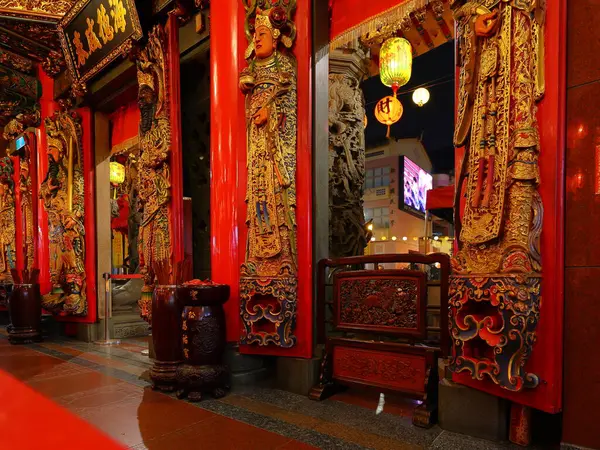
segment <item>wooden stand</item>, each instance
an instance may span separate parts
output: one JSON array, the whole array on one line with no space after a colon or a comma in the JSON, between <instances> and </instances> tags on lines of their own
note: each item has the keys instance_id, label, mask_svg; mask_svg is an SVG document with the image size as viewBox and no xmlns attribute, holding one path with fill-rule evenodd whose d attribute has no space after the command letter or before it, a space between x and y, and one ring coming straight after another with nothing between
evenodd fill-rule
<instances>
[{"instance_id":1,"label":"wooden stand","mask_svg":"<svg viewBox=\"0 0 600 450\"><path fill-rule=\"evenodd\" d=\"M229 385L229 368L222 363L226 340L225 315L223 305L229 298L230 292L229 286L223 285L178 287L177 294L180 301L184 306L181 328L182 332L183 354L184 363L177 368L178 398L187 398L191 401L201 401L203 393L210 392L214 398L220 398L226 395Z\"/></svg>"},{"instance_id":2,"label":"wooden stand","mask_svg":"<svg viewBox=\"0 0 600 450\"><path fill-rule=\"evenodd\" d=\"M318 309L319 318L318 329L319 343L326 344L319 384L310 391L309 398L320 401L346 386L376 389L380 392L396 392L420 401L413 414L413 425L428 428L437 422L438 396L438 357L447 355L448 343L447 318L447 285L450 267L448 255L398 254L343 258L319 261ZM415 266L433 266L440 269L440 327L427 327L427 310L438 309L427 305L428 284L424 271L403 269L369 270L367 265L377 266L385 263L409 263ZM332 309L332 324L335 331L362 335L362 339L334 337L327 337L325 327L326 290L328 286L333 288ZM439 333L439 346L430 346L435 340L428 336L429 331ZM393 338L405 342L392 342ZM380 339L385 335L389 336L387 340Z\"/></svg>"},{"instance_id":3,"label":"wooden stand","mask_svg":"<svg viewBox=\"0 0 600 450\"><path fill-rule=\"evenodd\" d=\"M342 338L331 338L328 342L326 354L323 359L320 382L309 392L309 397L314 400L322 400L342 390L347 386L376 389L381 392L398 392L422 402L413 412L413 425L428 428L437 423L437 386L438 382L437 361L439 349L428 347L386 342L366 341Z\"/></svg>"},{"instance_id":4,"label":"wooden stand","mask_svg":"<svg viewBox=\"0 0 600 450\"><path fill-rule=\"evenodd\" d=\"M22 344L42 341L41 326L41 297L39 284L15 284L9 299L9 312L11 323L7 328L9 335L9 342L12 344Z\"/></svg>"},{"instance_id":5,"label":"wooden stand","mask_svg":"<svg viewBox=\"0 0 600 450\"><path fill-rule=\"evenodd\" d=\"M150 371L153 389L169 392L176 390L176 370L181 361L182 350L181 345L181 331L180 326L181 308L176 295L176 285L159 285L154 289L152 301L152 336L156 358L153 366Z\"/></svg>"}]
</instances>

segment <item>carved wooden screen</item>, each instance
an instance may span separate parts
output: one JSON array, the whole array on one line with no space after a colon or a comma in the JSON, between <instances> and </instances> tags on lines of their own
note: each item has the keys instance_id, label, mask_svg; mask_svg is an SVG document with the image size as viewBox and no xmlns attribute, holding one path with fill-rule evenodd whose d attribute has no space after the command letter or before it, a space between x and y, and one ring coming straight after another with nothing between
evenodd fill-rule
<instances>
[{"instance_id":1,"label":"carved wooden screen","mask_svg":"<svg viewBox=\"0 0 600 450\"><path fill-rule=\"evenodd\" d=\"M334 275L334 325L337 330L354 331L366 331L410 337L424 337L426 330L425 318L426 314L427 295L426 278L424 273L416 271L398 270L381 270L377 271L353 271L338 273Z\"/></svg>"}]
</instances>

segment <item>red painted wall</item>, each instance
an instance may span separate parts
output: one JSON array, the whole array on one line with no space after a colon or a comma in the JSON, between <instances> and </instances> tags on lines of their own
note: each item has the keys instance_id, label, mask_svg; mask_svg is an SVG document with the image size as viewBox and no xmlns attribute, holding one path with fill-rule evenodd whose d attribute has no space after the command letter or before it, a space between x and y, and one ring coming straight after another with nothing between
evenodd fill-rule
<instances>
[{"instance_id":1,"label":"red painted wall","mask_svg":"<svg viewBox=\"0 0 600 450\"><path fill-rule=\"evenodd\" d=\"M600 340L600 291L597 286L600 275L600 235L598 231L600 223L600 101L600 59L595 56L600 50L597 28L600 21L600 8L596 0L570 0L568 4L566 34L568 44L566 125L567 131L566 180L565 280L564 391L563 442L589 448L600 448L600 411L594 406L600 403L600 385L598 381L600 366L595 347Z\"/></svg>"},{"instance_id":2,"label":"red painted wall","mask_svg":"<svg viewBox=\"0 0 600 450\"><path fill-rule=\"evenodd\" d=\"M245 64L243 54L248 44L243 31L244 13L242 3L237 0L224 0L211 9L211 199L211 263L213 281L231 285L231 298L225 306L227 318L227 341L238 341L241 332L239 292L240 266L245 257L246 231L245 219L246 215L245 193L246 185L246 133L244 99L238 87L238 76ZM312 328L313 315L312 282L312 149L311 60L312 56L311 33L311 0L299 0L296 13L297 37L294 53L298 62L298 126L297 149L297 204L298 290L297 323L296 327L297 345L291 349L282 349L275 347L242 346L241 352L248 353L290 356L311 358L313 345Z\"/></svg>"}]
</instances>

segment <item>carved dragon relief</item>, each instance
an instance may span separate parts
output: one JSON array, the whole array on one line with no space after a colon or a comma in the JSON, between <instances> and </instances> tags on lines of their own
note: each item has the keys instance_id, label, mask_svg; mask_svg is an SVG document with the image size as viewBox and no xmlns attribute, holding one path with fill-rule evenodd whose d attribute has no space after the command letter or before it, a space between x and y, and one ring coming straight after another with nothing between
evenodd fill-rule
<instances>
[{"instance_id":1,"label":"carved dragon relief","mask_svg":"<svg viewBox=\"0 0 600 450\"><path fill-rule=\"evenodd\" d=\"M346 74L329 74L329 238L330 257L356 256L363 255L371 236L364 219L363 201L365 170L364 99L357 79Z\"/></svg>"}]
</instances>

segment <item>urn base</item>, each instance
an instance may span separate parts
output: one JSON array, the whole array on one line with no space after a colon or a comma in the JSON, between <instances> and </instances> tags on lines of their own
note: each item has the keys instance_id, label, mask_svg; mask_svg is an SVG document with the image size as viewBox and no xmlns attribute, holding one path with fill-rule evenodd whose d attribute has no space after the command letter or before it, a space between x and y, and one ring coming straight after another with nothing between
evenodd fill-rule
<instances>
[{"instance_id":1,"label":"urn base","mask_svg":"<svg viewBox=\"0 0 600 450\"><path fill-rule=\"evenodd\" d=\"M8 334L8 339L11 344L15 345L33 343L42 342L42 337L41 330L30 327L15 327L10 324L7 328Z\"/></svg>"},{"instance_id":2,"label":"urn base","mask_svg":"<svg viewBox=\"0 0 600 450\"><path fill-rule=\"evenodd\" d=\"M152 382L152 389L164 392L175 392L177 385L177 381L176 372L180 362L176 361L171 362L155 361L153 366L150 370L150 378Z\"/></svg>"},{"instance_id":3,"label":"urn base","mask_svg":"<svg viewBox=\"0 0 600 450\"><path fill-rule=\"evenodd\" d=\"M194 402L202 399L203 394L211 394L213 398L221 398L225 396L230 386L229 379L229 368L225 365L196 365L182 364L177 368L178 398L186 398L190 401Z\"/></svg>"}]
</instances>

